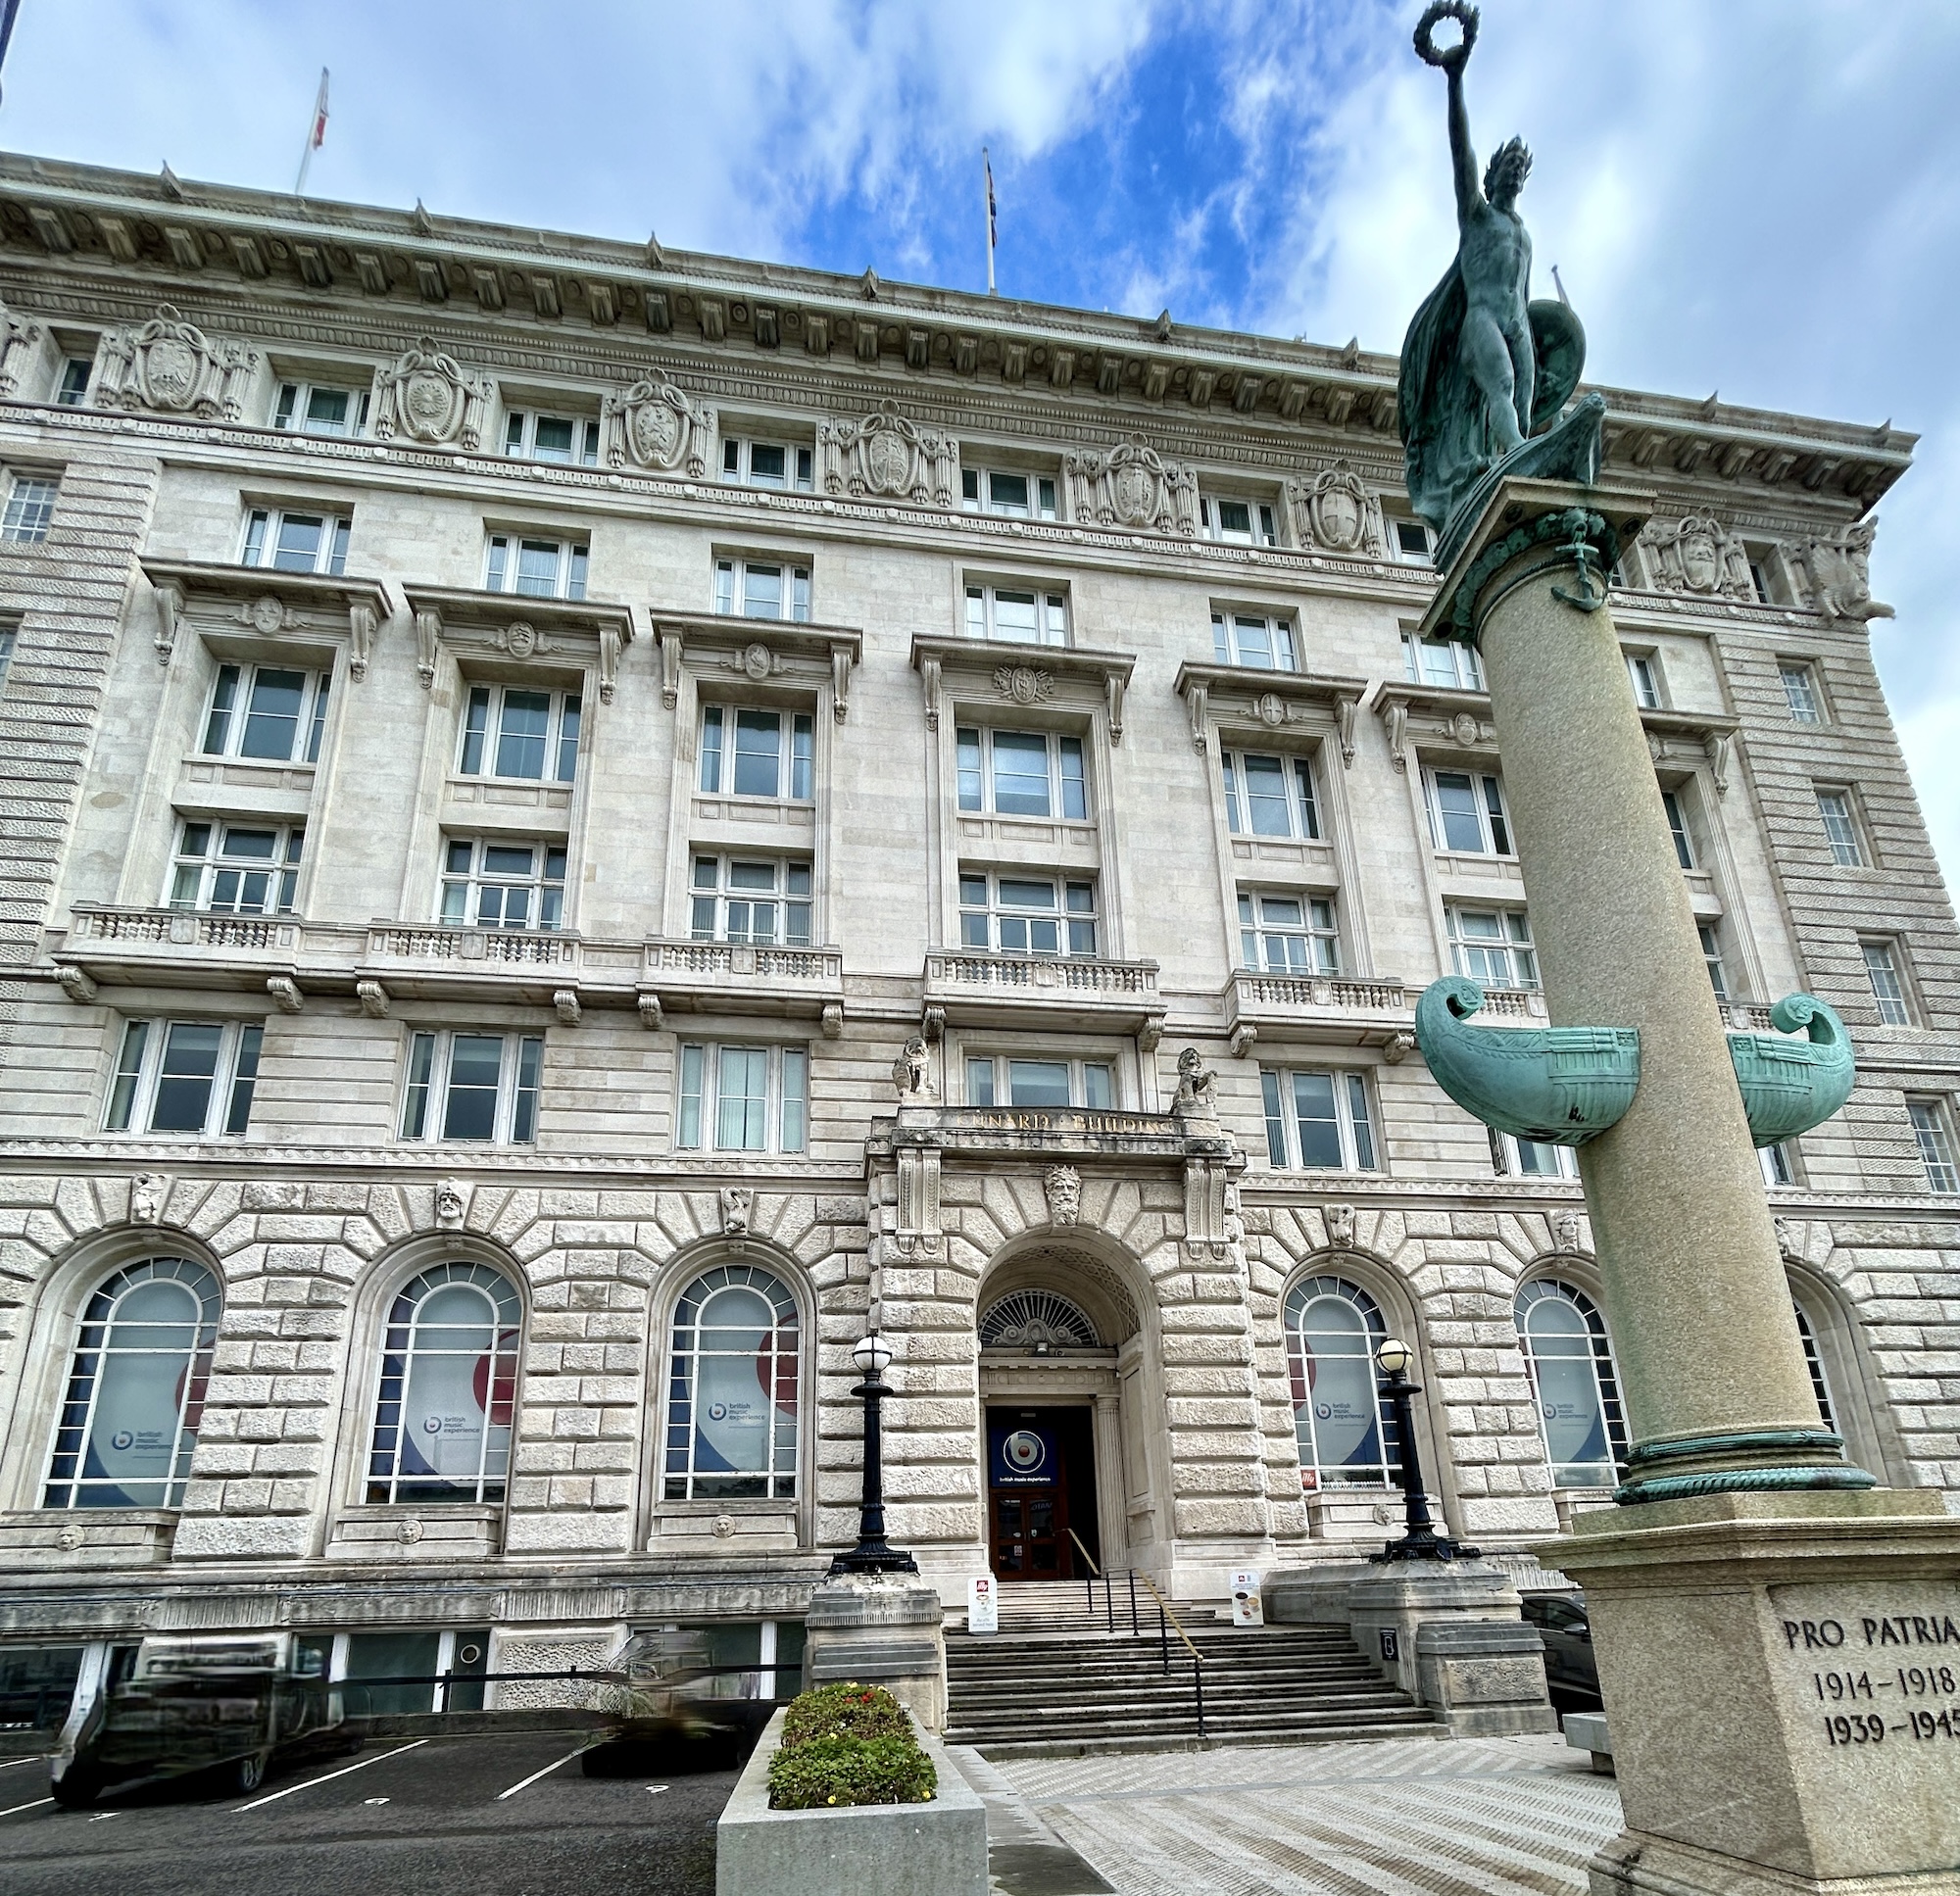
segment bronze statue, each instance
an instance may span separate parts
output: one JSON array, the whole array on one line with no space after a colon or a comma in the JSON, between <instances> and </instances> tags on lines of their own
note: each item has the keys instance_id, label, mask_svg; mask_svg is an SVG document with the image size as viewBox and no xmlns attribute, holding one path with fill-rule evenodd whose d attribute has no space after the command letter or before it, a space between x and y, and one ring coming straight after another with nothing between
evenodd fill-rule
<instances>
[{"instance_id":1,"label":"bronze statue","mask_svg":"<svg viewBox=\"0 0 1960 1896\"><path fill-rule=\"evenodd\" d=\"M1505 471L1589 480L1596 466L1596 422L1590 462L1583 441L1535 452L1527 444L1555 420L1577 383L1584 357L1584 330L1564 302L1530 302L1531 239L1515 206L1532 159L1517 137L1495 150L1479 182L1463 91L1462 73L1477 35L1478 11L1465 0L1433 0L1416 26L1414 42L1418 56L1446 73L1451 153L1459 230L1457 257L1410 323L1401 358L1397 408L1411 504L1439 536L1438 565L1444 564L1478 510L1472 506L1493 470L1513 457L1527 456L1530 465L1512 462ZM1432 30L1445 18L1457 21L1463 35L1453 47L1438 48Z\"/></svg>"}]
</instances>

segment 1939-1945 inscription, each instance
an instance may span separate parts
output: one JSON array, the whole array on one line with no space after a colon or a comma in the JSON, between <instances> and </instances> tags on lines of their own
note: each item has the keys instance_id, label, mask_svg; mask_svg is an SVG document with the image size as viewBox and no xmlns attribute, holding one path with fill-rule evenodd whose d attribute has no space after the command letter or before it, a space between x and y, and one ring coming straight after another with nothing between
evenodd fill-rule
<instances>
[{"instance_id":1,"label":"1939-1945 inscription","mask_svg":"<svg viewBox=\"0 0 1960 1896\"><path fill-rule=\"evenodd\" d=\"M1916 1614L1869 1614L1784 1619L1780 1622L1787 1652L1805 1666L1825 1744L1832 1748L1873 1747L1890 1742L1960 1741L1960 1618L1944 1611Z\"/></svg>"}]
</instances>

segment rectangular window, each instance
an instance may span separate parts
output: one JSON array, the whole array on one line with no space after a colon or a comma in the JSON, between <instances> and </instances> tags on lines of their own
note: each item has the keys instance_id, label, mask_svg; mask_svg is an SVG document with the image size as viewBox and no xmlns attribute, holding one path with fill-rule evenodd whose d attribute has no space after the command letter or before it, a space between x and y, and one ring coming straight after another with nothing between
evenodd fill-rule
<instances>
[{"instance_id":1,"label":"rectangular window","mask_svg":"<svg viewBox=\"0 0 1960 1896\"><path fill-rule=\"evenodd\" d=\"M1719 1003L1727 1005L1730 998L1727 987L1718 929L1713 923L1698 922L1697 933L1714 993Z\"/></svg>"},{"instance_id":2,"label":"rectangular window","mask_svg":"<svg viewBox=\"0 0 1960 1896\"><path fill-rule=\"evenodd\" d=\"M504 451L507 457L563 464L596 465L599 456L600 424L597 419L550 414L527 411L508 411L506 417Z\"/></svg>"},{"instance_id":3,"label":"rectangular window","mask_svg":"<svg viewBox=\"0 0 1960 1896\"><path fill-rule=\"evenodd\" d=\"M1794 1166L1789 1142L1781 1142L1758 1149L1759 1164L1766 1186L1788 1186L1795 1183Z\"/></svg>"},{"instance_id":4,"label":"rectangular window","mask_svg":"<svg viewBox=\"0 0 1960 1896\"><path fill-rule=\"evenodd\" d=\"M1819 786L1815 792L1818 808L1834 862L1840 866L1864 866L1865 860L1849 792L1843 789L1829 789Z\"/></svg>"},{"instance_id":5,"label":"rectangular window","mask_svg":"<svg viewBox=\"0 0 1960 1896\"><path fill-rule=\"evenodd\" d=\"M4 687L5 680L10 669L17 646L19 633L19 625L0 622L0 687Z\"/></svg>"},{"instance_id":6,"label":"rectangular window","mask_svg":"<svg viewBox=\"0 0 1960 1896\"><path fill-rule=\"evenodd\" d=\"M1540 984L1527 914L1521 910L1487 910L1446 905L1446 919L1456 973L1490 990L1536 990Z\"/></svg>"},{"instance_id":7,"label":"rectangular window","mask_svg":"<svg viewBox=\"0 0 1960 1896\"><path fill-rule=\"evenodd\" d=\"M696 941L805 948L812 945L812 874L809 862L787 859L697 854L693 859L691 887L691 936Z\"/></svg>"},{"instance_id":8,"label":"rectangular window","mask_svg":"<svg viewBox=\"0 0 1960 1896\"><path fill-rule=\"evenodd\" d=\"M1340 951L1333 899L1243 891L1237 897L1243 965L1250 970L1292 975L1334 975L1340 973Z\"/></svg>"},{"instance_id":9,"label":"rectangular window","mask_svg":"<svg viewBox=\"0 0 1960 1896\"><path fill-rule=\"evenodd\" d=\"M462 725L458 770L460 775L568 783L575 780L583 704L579 693L485 685L469 686Z\"/></svg>"},{"instance_id":10,"label":"rectangular window","mask_svg":"<svg viewBox=\"0 0 1960 1896\"><path fill-rule=\"evenodd\" d=\"M180 824L168 899L171 907L238 914L292 914L305 834L304 827L262 827L187 819Z\"/></svg>"},{"instance_id":11,"label":"rectangular window","mask_svg":"<svg viewBox=\"0 0 1960 1896\"><path fill-rule=\"evenodd\" d=\"M813 800L813 716L808 713L788 713L708 704L702 708L699 786L702 794L807 802Z\"/></svg>"},{"instance_id":12,"label":"rectangular window","mask_svg":"<svg viewBox=\"0 0 1960 1896\"><path fill-rule=\"evenodd\" d=\"M808 1051L802 1046L772 1045L746 1046L688 1042L680 1047L679 1094L674 1144L677 1149L801 1152L807 1148L808 1105Z\"/></svg>"},{"instance_id":13,"label":"rectangular window","mask_svg":"<svg viewBox=\"0 0 1960 1896\"><path fill-rule=\"evenodd\" d=\"M1270 1164L1279 1169L1300 1168L1373 1172L1380 1169L1364 1076L1354 1071L1260 1069Z\"/></svg>"},{"instance_id":14,"label":"rectangular window","mask_svg":"<svg viewBox=\"0 0 1960 1896\"><path fill-rule=\"evenodd\" d=\"M487 538L484 587L488 592L581 602L586 596L589 566L589 543L527 535L492 534Z\"/></svg>"},{"instance_id":15,"label":"rectangular window","mask_svg":"<svg viewBox=\"0 0 1960 1896\"><path fill-rule=\"evenodd\" d=\"M981 511L1008 517L1055 520L1057 513L1057 483L1054 477L997 469L963 467L961 473L962 507L965 511Z\"/></svg>"},{"instance_id":16,"label":"rectangular window","mask_svg":"<svg viewBox=\"0 0 1960 1896\"><path fill-rule=\"evenodd\" d=\"M400 1137L408 1141L445 1141L521 1144L535 1142L544 1037L444 1030L415 1032L411 1037Z\"/></svg>"},{"instance_id":17,"label":"rectangular window","mask_svg":"<svg viewBox=\"0 0 1960 1896\"><path fill-rule=\"evenodd\" d=\"M1072 736L961 727L956 730L957 796L960 810L990 810L1000 814L1086 820L1088 816L1085 755L1082 739Z\"/></svg>"},{"instance_id":18,"label":"rectangular window","mask_svg":"<svg viewBox=\"0 0 1960 1896\"><path fill-rule=\"evenodd\" d=\"M92 376L93 359L89 357L71 357L64 361L55 398L57 405L71 407L84 407Z\"/></svg>"},{"instance_id":19,"label":"rectangular window","mask_svg":"<svg viewBox=\"0 0 1960 1896\"><path fill-rule=\"evenodd\" d=\"M1657 659L1649 655L1629 652L1624 655L1630 680L1638 705L1644 709L1659 709L1662 704L1659 682Z\"/></svg>"},{"instance_id":20,"label":"rectangular window","mask_svg":"<svg viewBox=\"0 0 1960 1896\"><path fill-rule=\"evenodd\" d=\"M1298 669L1294 625L1286 619L1239 612L1215 612L1211 614L1215 663L1267 670L1295 671Z\"/></svg>"},{"instance_id":21,"label":"rectangular window","mask_svg":"<svg viewBox=\"0 0 1960 1896\"><path fill-rule=\"evenodd\" d=\"M1908 1101L1909 1118L1932 1192L1944 1194L1960 1191L1960 1168L1956 1162L1950 1116L1945 1102L1935 1099L1914 1099Z\"/></svg>"},{"instance_id":22,"label":"rectangular window","mask_svg":"<svg viewBox=\"0 0 1960 1896\"><path fill-rule=\"evenodd\" d=\"M1513 854L1499 777L1494 775L1439 769L1425 771L1433 846L1451 852L1489 854L1507 857Z\"/></svg>"},{"instance_id":23,"label":"rectangular window","mask_svg":"<svg viewBox=\"0 0 1960 1896\"><path fill-rule=\"evenodd\" d=\"M445 838L439 917L443 923L489 928L553 930L563 926L567 854L564 845L547 841Z\"/></svg>"},{"instance_id":24,"label":"rectangular window","mask_svg":"<svg viewBox=\"0 0 1960 1896\"><path fill-rule=\"evenodd\" d=\"M1886 941L1866 940L1859 944L1882 1024L1903 1026L1911 1025L1911 1013L1902 974L1899 953L1894 944Z\"/></svg>"},{"instance_id":25,"label":"rectangular window","mask_svg":"<svg viewBox=\"0 0 1960 1896\"><path fill-rule=\"evenodd\" d=\"M1064 647L1069 643L1067 605L1065 594L969 583L965 589L965 636L991 641Z\"/></svg>"},{"instance_id":26,"label":"rectangular window","mask_svg":"<svg viewBox=\"0 0 1960 1896\"><path fill-rule=\"evenodd\" d=\"M1494 1141L1494 1152L1499 1156L1498 1169L1501 1175L1573 1180L1578 1177L1575 1147L1548 1142L1518 1140L1507 1134L1496 1134Z\"/></svg>"},{"instance_id":27,"label":"rectangular window","mask_svg":"<svg viewBox=\"0 0 1960 1896\"><path fill-rule=\"evenodd\" d=\"M1416 520L1393 518L1388 521L1391 557L1398 561L1428 564L1431 557L1431 539L1428 525Z\"/></svg>"},{"instance_id":28,"label":"rectangular window","mask_svg":"<svg viewBox=\"0 0 1960 1896\"><path fill-rule=\"evenodd\" d=\"M1234 833L1316 841L1322 839L1311 760L1303 756L1283 757L1226 751L1220 754L1229 831Z\"/></svg>"},{"instance_id":29,"label":"rectangular window","mask_svg":"<svg viewBox=\"0 0 1960 1896\"><path fill-rule=\"evenodd\" d=\"M1412 632L1402 633L1405 677L1411 682L1437 688L1481 691L1483 687L1479 656L1474 646L1447 639L1421 640Z\"/></svg>"},{"instance_id":30,"label":"rectangular window","mask_svg":"<svg viewBox=\"0 0 1960 1896\"><path fill-rule=\"evenodd\" d=\"M17 475L12 481L4 510L0 512L0 542L37 544L46 540L58 493L58 481L47 477Z\"/></svg>"},{"instance_id":31,"label":"rectangular window","mask_svg":"<svg viewBox=\"0 0 1960 1896\"><path fill-rule=\"evenodd\" d=\"M244 566L293 572L337 575L344 573L352 522L345 516L257 509L248 515L241 562Z\"/></svg>"},{"instance_id":32,"label":"rectangular window","mask_svg":"<svg viewBox=\"0 0 1960 1896\"><path fill-rule=\"evenodd\" d=\"M1004 1054L968 1053L965 1062L965 1103L972 1107L1065 1108L1092 1110L1114 1109L1115 1082L1113 1063L1078 1058L1063 1059Z\"/></svg>"},{"instance_id":33,"label":"rectangular window","mask_svg":"<svg viewBox=\"0 0 1960 1896\"><path fill-rule=\"evenodd\" d=\"M714 610L718 614L808 623L811 615L809 567L719 558L715 563Z\"/></svg>"},{"instance_id":34,"label":"rectangular window","mask_svg":"<svg viewBox=\"0 0 1960 1896\"><path fill-rule=\"evenodd\" d=\"M1661 798L1678 860L1682 870L1693 870L1695 863L1690 830L1679 794L1673 791L1662 791Z\"/></svg>"},{"instance_id":35,"label":"rectangular window","mask_svg":"<svg viewBox=\"0 0 1960 1896\"><path fill-rule=\"evenodd\" d=\"M722 477L724 481L784 491L811 492L813 487L813 451L810 446L724 437L722 444Z\"/></svg>"},{"instance_id":36,"label":"rectangular window","mask_svg":"<svg viewBox=\"0 0 1960 1896\"><path fill-rule=\"evenodd\" d=\"M1203 537L1216 541L1246 545L1277 546L1278 542L1275 509L1272 505L1251 500L1201 494L1200 498L1200 526Z\"/></svg>"},{"instance_id":37,"label":"rectangular window","mask_svg":"<svg viewBox=\"0 0 1960 1896\"><path fill-rule=\"evenodd\" d=\"M247 1131L264 1029L255 1023L130 1019L125 1024L105 1114L105 1131L205 1137L241 1135Z\"/></svg>"},{"instance_id":38,"label":"rectangular window","mask_svg":"<svg viewBox=\"0 0 1960 1896\"><path fill-rule=\"evenodd\" d=\"M1093 881L1065 881L962 870L959 880L961 943L964 948L1019 955L1055 956L1095 956L1098 952L1096 888Z\"/></svg>"},{"instance_id":39,"label":"rectangular window","mask_svg":"<svg viewBox=\"0 0 1960 1896\"><path fill-rule=\"evenodd\" d=\"M367 433L370 389L327 386L301 382L281 383L274 406L273 426L278 430L327 436L360 436Z\"/></svg>"},{"instance_id":40,"label":"rectangular window","mask_svg":"<svg viewBox=\"0 0 1960 1896\"><path fill-rule=\"evenodd\" d=\"M331 682L330 674L272 666L220 664L206 712L201 750L204 754L281 762L317 762L321 740Z\"/></svg>"},{"instance_id":41,"label":"rectangular window","mask_svg":"<svg viewBox=\"0 0 1960 1896\"><path fill-rule=\"evenodd\" d=\"M1802 661L1783 660L1778 667L1789 716L1793 722L1810 725L1823 723L1821 699L1812 665Z\"/></svg>"}]
</instances>

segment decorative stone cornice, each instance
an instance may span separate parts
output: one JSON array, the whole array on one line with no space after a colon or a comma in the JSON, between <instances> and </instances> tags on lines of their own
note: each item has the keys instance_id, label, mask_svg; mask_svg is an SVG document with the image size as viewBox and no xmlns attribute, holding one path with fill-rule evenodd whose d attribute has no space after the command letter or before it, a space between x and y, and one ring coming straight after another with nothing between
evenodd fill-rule
<instances>
[{"instance_id":1,"label":"decorative stone cornice","mask_svg":"<svg viewBox=\"0 0 1960 1896\"><path fill-rule=\"evenodd\" d=\"M910 660L921 676L927 728L938 730L945 695L950 690L962 699L1010 705L1057 705L1083 713L1101 707L1107 717L1111 744L1120 744L1124 725L1124 695L1135 665L1134 655L1086 649L1040 646L939 635L914 634Z\"/></svg>"},{"instance_id":2,"label":"decorative stone cornice","mask_svg":"<svg viewBox=\"0 0 1960 1896\"><path fill-rule=\"evenodd\" d=\"M835 722L848 721L851 676L862 654L862 632L856 628L795 621L669 611L649 608L660 650L663 706L676 708L683 666L736 673L756 685L777 680L812 690L828 685Z\"/></svg>"},{"instance_id":3,"label":"decorative stone cornice","mask_svg":"<svg viewBox=\"0 0 1960 1896\"><path fill-rule=\"evenodd\" d=\"M1187 703L1194 749L1204 752L1212 726L1275 733L1297 726L1317 736L1332 730L1337 733L1345 768L1353 762L1358 708L1368 686L1365 678L1187 663L1181 665L1173 688Z\"/></svg>"},{"instance_id":4,"label":"decorative stone cornice","mask_svg":"<svg viewBox=\"0 0 1960 1896\"><path fill-rule=\"evenodd\" d=\"M479 654L549 666L564 649L571 653L569 663L582 667L592 656L586 647L595 645L601 702L612 703L621 655L634 639L633 619L629 608L594 602L558 600L477 590L412 585L404 588L418 641L418 670L424 690L432 687L440 646L447 644Z\"/></svg>"},{"instance_id":5,"label":"decorative stone cornice","mask_svg":"<svg viewBox=\"0 0 1960 1896\"><path fill-rule=\"evenodd\" d=\"M342 624L350 647L350 672L357 681L364 678L378 630L391 614L391 606L379 581L361 577L315 575L224 563L181 561L145 557L139 562L154 591L156 619L154 639L161 663L169 664L182 624L192 615L212 628L268 638L331 631L337 637Z\"/></svg>"}]
</instances>

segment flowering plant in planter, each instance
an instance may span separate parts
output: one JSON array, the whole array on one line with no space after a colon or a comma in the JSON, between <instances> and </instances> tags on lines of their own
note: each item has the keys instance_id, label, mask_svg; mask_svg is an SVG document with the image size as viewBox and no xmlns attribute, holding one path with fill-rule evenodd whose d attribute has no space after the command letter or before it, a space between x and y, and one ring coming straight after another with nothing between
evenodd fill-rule
<instances>
[{"instance_id":1,"label":"flowering plant in planter","mask_svg":"<svg viewBox=\"0 0 1960 1896\"><path fill-rule=\"evenodd\" d=\"M781 1746L768 1769L769 1800L772 1809L810 1809L834 1806L911 1803L931 1800L938 1786L935 1766L915 1740L908 1713L887 1689L855 1683L834 1683L803 1693L792 1702L784 1721Z\"/></svg>"}]
</instances>

